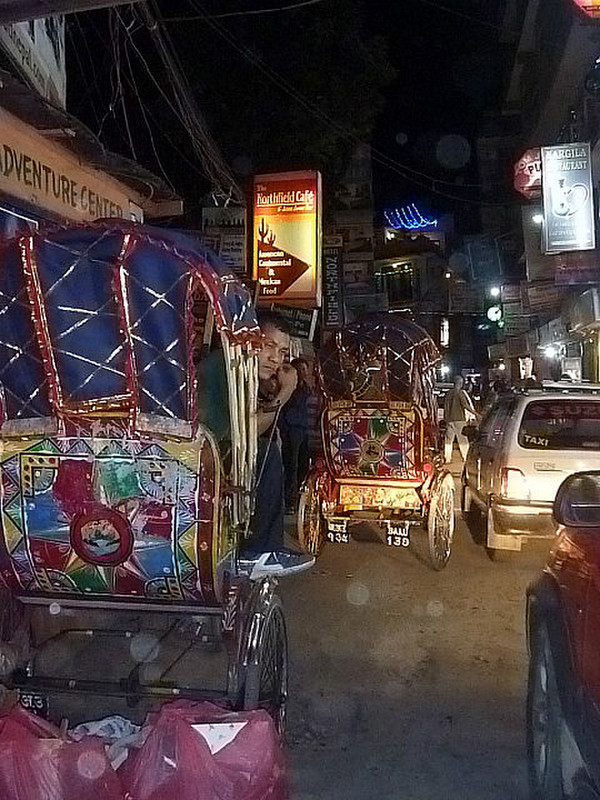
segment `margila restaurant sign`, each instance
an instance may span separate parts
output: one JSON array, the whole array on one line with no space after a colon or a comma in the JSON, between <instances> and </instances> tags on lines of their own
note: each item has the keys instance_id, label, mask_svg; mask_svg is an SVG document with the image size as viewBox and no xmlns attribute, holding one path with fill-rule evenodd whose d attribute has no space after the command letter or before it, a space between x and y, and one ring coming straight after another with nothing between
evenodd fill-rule
<instances>
[{"instance_id":1,"label":"margila restaurant sign","mask_svg":"<svg viewBox=\"0 0 600 800\"><path fill-rule=\"evenodd\" d=\"M259 285L259 301L283 300L287 303L313 307L321 304L321 231L322 197L320 172L314 171L298 171L293 172L258 175L254 177L253 202L253 278Z\"/></svg>"}]
</instances>

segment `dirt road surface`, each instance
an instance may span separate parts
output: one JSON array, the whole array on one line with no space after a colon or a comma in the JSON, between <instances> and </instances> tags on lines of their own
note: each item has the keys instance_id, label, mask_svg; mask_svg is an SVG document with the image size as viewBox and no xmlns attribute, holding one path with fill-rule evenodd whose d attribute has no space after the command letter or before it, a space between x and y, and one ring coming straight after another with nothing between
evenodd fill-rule
<instances>
[{"instance_id":1,"label":"dirt road surface","mask_svg":"<svg viewBox=\"0 0 600 800\"><path fill-rule=\"evenodd\" d=\"M290 641L290 670L289 745L295 800L527 800L524 734L524 708L527 658L524 631L525 588L541 569L550 543L537 543L506 563L491 563L481 545L475 544L459 514L453 555L445 570L437 574L427 565L424 538L416 533L410 550L390 548L374 541L353 541L347 545L327 546L312 571L280 582Z\"/></svg>"}]
</instances>

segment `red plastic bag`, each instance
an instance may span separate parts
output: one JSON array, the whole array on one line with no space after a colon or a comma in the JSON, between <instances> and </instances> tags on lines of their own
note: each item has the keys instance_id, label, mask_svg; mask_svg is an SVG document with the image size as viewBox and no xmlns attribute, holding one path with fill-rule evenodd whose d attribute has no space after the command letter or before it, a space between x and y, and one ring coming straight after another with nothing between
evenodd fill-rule
<instances>
[{"instance_id":1,"label":"red plastic bag","mask_svg":"<svg viewBox=\"0 0 600 800\"><path fill-rule=\"evenodd\" d=\"M159 712L148 719L151 730L142 748L130 756L120 772L128 800L287 800L288 794L282 748L272 720L265 711L231 712L207 702L195 703L179 701L163 706ZM226 737L218 743L212 742L212 750L205 738L208 726L212 726L208 738Z\"/></svg>"},{"instance_id":2,"label":"red plastic bag","mask_svg":"<svg viewBox=\"0 0 600 800\"><path fill-rule=\"evenodd\" d=\"M107 757L103 743L95 737L88 737L83 741L77 743L61 738L59 730L53 725L16 706L0 717L0 799L5 800L81 800L88 797L97 800L123 800L124 794L119 777L113 769Z\"/></svg>"}]
</instances>

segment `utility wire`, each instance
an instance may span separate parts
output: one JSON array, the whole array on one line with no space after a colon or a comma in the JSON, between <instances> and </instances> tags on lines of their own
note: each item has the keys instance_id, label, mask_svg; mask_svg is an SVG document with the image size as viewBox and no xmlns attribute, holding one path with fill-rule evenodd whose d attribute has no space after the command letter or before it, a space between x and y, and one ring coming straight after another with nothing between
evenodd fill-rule
<instances>
[{"instance_id":1,"label":"utility wire","mask_svg":"<svg viewBox=\"0 0 600 800\"><path fill-rule=\"evenodd\" d=\"M317 5L328 0L304 0L303 2L295 3L290 5L271 8L223 13L209 16L212 19L220 19L230 17L235 17L257 15L261 15L271 13L276 13L296 10L296 9L308 6ZM196 20L205 18L202 16L189 16L185 17L163 17L164 22L183 22Z\"/></svg>"},{"instance_id":2,"label":"utility wire","mask_svg":"<svg viewBox=\"0 0 600 800\"><path fill-rule=\"evenodd\" d=\"M159 156L156 145L152 128L149 122L145 106L138 88L128 46L128 42L124 40L123 49L128 73L125 78L138 103L150 141L151 147L160 171L167 184L175 194L175 190ZM118 19L128 34L129 31L118 9L115 9Z\"/></svg>"},{"instance_id":3,"label":"utility wire","mask_svg":"<svg viewBox=\"0 0 600 800\"><path fill-rule=\"evenodd\" d=\"M151 13L148 2L136 6L157 48L160 57L169 75L174 89L174 100L180 114L186 121L192 136L192 141L215 191L240 203L244 201L244 194L237 184L232 172L225 163L212 137L196 104L195 99L169 37L161 22L160 13L154 2Z\"/></svg>"},{"instance_id":4,"label":"utility wire","mask_svg":"<svg viewBox=\"0 0 600 800\"><path fill-rule=\"evenodd\" d=\"M238 52L264 74L283 91L290 96L314 117L334 129L341 137L355 145L362 143L360 139L334 120L312 103L298 91L285 79L266 64L258 55L241 43L219 23L209 17L204 10L196 0L190 0L191 5L198 10L207 24L224 39ZM434 177L407 167L372 146L371 151L373 160L402 176L406 180L438 195L460 202L497 207L506 206L507 202L494 203L466 198L436 188L436 184L456 185L448 181ZM418 179L416 175L431 182L431 186Z\"/></svg>"}]
</instances>

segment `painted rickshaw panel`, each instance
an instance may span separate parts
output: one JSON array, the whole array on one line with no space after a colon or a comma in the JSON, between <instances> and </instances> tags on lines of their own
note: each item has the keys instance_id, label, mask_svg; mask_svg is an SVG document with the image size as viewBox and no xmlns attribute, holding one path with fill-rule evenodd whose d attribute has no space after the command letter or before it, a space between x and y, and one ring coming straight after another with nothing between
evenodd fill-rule
<instances>
[{"instance_id":1,"label":"painted rickshaw panel","mask_svg":"<svg viewBox=\"0 0 600 800\"><path fill-rule=\"evenodd\" d=\"M136 600L209 606L221 603L226 573L232 573L236 539L221 497L224 481L219 450L213 435L197 422L192 347L193 292L199 289L208 297L219 330L237 352L248 351L258 328L248 293L231 277L221 273L209 254L191 239L140 226L113 221L83 228L60 229L50 234L25 238L3 247L0 277L0 383L3 387L1 540L0 570L7 584L20 595Z\"/></svg>"},{"instance_id":2,"label":"painted rickshaw panel","mask_svg":"<svg viewBox=\"0 0 600 800\"><path fill-rule=\"evenodd\" d=\"M322 420L322 433L325 461L334 482L334 493L326 499L349 512L369 508L413 510L420 515L431 478L431 465L438 437L434 391L435 367L440 358L437 349L425 330L409 320L388 317L372 317L352 324L332 338L319 352L319 381L325 404Z\"/></svg>"}]
</instances>

